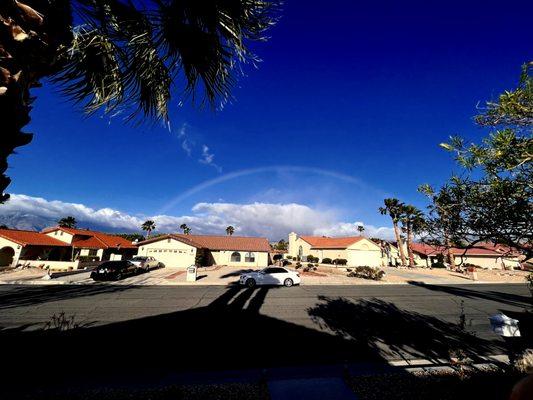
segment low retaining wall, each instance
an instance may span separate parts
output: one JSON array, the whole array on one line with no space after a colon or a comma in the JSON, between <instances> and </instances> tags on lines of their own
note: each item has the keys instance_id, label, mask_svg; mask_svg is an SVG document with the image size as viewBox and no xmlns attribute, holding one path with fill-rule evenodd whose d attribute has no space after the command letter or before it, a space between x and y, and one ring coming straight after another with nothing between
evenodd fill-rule
<instances>
[{"instance_id":1,"label":"low retaining wall","mask_svg":"<svg viewBox=\"0 0 533 400\"><path fill-rule=\"evenodd\" d=\"M78 269L79 265L79 261L60 261L38 260L26 260L20 259L18 263L20 265L34 267L43 269L47 269L51 271L63 271L74 270Z\"/></svg>"}]
</instances>

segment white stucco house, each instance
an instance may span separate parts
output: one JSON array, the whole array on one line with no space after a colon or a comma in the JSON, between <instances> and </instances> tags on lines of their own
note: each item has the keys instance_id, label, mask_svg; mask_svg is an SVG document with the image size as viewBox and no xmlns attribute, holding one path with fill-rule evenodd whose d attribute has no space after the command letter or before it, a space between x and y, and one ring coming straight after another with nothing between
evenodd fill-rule
<instances>
[{"instance_id":1,"label":"white stucco house","mask_svg":"<svg viewBox=\"0 0 533 400\"><path fill-rule=\"evenodd\" d=\"M300 236L293 232L289 234L289 246L288 255L292 257L298 257L303 260L309 255L318 258L320 263L324 258L335 259L346 259L349 266L370 266L375 267L383 265L383 252L379 245L363 236L351 237Z\"/></svg>"},{"instance_id":2,"label":"white stucco house","mask_svg":"<svg viewBox=\"0 0 533 400\"><path fill-rule=\"evenodd\" d=\"M179 234L168 234L159 236L137 243L138 249L138 255L151 256L161 262L168 268L179 268L183 269L195 264L204 266L213 265L222 265L251 268L260 268L268 266L270 247L267 238L234 236L191 235Z\"/></svg>"}]
</instances>

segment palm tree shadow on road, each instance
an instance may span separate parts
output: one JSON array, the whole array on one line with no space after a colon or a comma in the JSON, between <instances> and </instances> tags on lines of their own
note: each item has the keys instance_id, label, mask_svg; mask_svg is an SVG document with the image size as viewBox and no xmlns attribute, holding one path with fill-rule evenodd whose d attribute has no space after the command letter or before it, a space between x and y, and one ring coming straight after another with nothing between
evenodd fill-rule
<instances>
[{"instance_id":1,"label":"palm tree shadow on road","mask_svg":"<svg viewBox=\"0 0 533 400\"><path fill-rule=\"evenodd\" d=\"M10 361L3 379L20 389L18 381L23 380L26 389L30 389L25 372L31 359L33 374L31 383L36 387L46 388L50 385L92 385L99 386L118 381L134 382L153 381L172 373L201 371L232 370L304 365L337 364L353 361L361 361L384 364L390 356L435 358L447 357L450 349L460 347L472 355L483 355L494 351L494 343L476 338L461 331L453 324L428 316L398 309L394 304L375 299L354 302L341 298L320 297L316 305L306 311L312 320L310 328L261 314L261 308L271 290L281 290L267 287L243 289L234 285L205 307L63 332L49 331L26 332L20 331L0 331L0 340L5 359Z\"/></svg>"}]
</instances>

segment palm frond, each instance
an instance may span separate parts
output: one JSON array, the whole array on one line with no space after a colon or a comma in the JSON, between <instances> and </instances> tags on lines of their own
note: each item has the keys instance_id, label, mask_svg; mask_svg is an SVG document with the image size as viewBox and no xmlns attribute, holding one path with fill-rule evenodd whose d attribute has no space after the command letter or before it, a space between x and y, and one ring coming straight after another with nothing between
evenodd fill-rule
<instances>
[{"instance_id":1,"label":"palm frond","mask_svg":"<svg viewBox=\"0 0 533 400\"><path fill-rule=\"evenodd\" d=\"M118 108L127 110L130 119L139 115L148 116L155 120L168 118L168 109L172 91L179 82L183 84L181 88L182 96L191 96L193 103L198 95L212 106L227 101L238 77L242 72L240 66L250 61L257 62L257 57L247 48L247 42L254 40L265 40L264 32L275 23L280 5L279 1L245 0L216 0L208 1L186 0L156 0L143 3L129 0L76 0L75 6L83 25L76 29L72 46L62 54L65 67L55 78L65 93L79 103L90 113L102 107L106 113Z\"/></svg>"}]
</instances>

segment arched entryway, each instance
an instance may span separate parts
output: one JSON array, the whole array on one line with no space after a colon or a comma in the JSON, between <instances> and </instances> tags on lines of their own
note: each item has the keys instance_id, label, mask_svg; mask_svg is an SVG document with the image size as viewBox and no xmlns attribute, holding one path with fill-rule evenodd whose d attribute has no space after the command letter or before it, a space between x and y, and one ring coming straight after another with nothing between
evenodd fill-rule
<instances>
[{"instance_id":1,"label":"arched entryway","mask_svg":"<svg viewBox=\"0 0 533 400\"><path fill-rule=\"evenodd\" d=\"M10 266L13 261L14 256L15 254L15 250L11 247L7 247L7 246L0 249L0 267L3 267Z\"/></svg>"}]
</instances>

